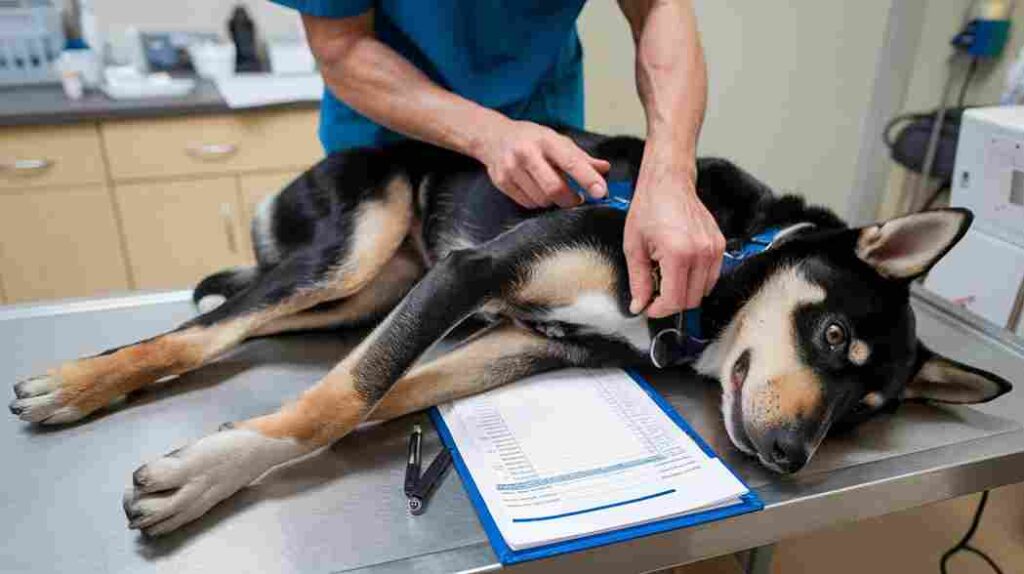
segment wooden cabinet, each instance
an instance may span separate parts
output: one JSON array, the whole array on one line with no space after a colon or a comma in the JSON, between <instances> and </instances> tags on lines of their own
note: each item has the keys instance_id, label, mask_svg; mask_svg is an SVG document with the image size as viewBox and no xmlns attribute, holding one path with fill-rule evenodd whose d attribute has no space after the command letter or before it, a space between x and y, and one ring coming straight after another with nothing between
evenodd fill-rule
<instances>
[{"instance_id":1,"label":"wooden cabinet","mask_svg":"<svg viewBox=\"0 0 1024 574\"><path fill-rule=\"evenodd\" d=\"M77 125L0 128L0 303L96 295L120 290L190 288L207 274L230 266L254 264L248 225L260 200L278 191L323 156L316 134L317 114L315 109L253 110L213 115L107 121Z\"/></svg>"},{"instance_id":2,"label":"wooden cabinet","mask_svg":"<svg viewBox=\"0 0 1024 574\"><path fill-rule=\"evenodd\" d=\"M322 152L316 136L316 113L300 110L285 110L197 117L122 121L104 123L102 130L114 180L187 175L236 173L249 171L298 170L307 168Z\"/></svg>"},{"instance_id":3,"label":"wooden cabinet","mask_svg":"<svg viewBox=\"0 0 1024 574\"><path fill-rule=\"evenodd\" d=\"M110 195L103 185L81 187L35 190L22 193L0 193L0 274L7 303L47 298L58 298L127 290L129 286Z\"/></svg>"},{"instance_id":4,"label":"wooden cabinet","mask_svg":"<svg viewBox=\"0 0 1024 574\"><path fill-rule=\"evenodd\" d=\"M105 167L96 124L44 127L24 127L0 129L0 191L62 185L102 184L106 182Z\"/></svg>"},{"instance_id":5,"label":"wooden cabinet","mask_svg":"<svg viewBox=\"0 0 1024 574\"><path fill-rule=\"evenodd\" d=\"M152 182L115 185L115 193L122 216L129 262L136 289L152 289L192 286L209 273L228 267L247 263L248 259L243 238L243 225L236 178L230 176L171 182Z\"/></svg>"}]
</instances>

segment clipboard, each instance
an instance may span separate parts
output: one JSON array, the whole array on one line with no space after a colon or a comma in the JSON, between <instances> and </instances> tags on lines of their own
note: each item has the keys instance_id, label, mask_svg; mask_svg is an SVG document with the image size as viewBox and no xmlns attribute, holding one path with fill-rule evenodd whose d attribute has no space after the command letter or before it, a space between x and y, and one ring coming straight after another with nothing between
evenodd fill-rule
<instances>
[{"instance_id":1,"label":"clipboard","mask_svg":"<svg viewBox=\"0 0 1024 574\"><path fill-rule=\"evenodd\" d=\"M439 409L433 406L428 413L442 441L452 454L454 465L482 525L494 552L502 564L509 565L558 555L625 541L653 534L711 522L763 509L763 502L742 479L737 478L748 490L737 503L647 523L520 550L514 550L507 544L484 501L469 469L460 453ZM685 420L641 375L630 369L624 370L669 418L677 425L711 458L719 457ZM725 467L735 476L734 471Z\"/></svg>"}]
</instances>

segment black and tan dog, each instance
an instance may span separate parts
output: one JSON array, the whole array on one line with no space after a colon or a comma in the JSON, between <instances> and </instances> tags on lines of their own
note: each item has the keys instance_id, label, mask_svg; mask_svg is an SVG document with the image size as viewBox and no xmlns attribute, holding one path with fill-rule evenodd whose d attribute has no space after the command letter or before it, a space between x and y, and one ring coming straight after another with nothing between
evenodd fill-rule
<instances>
[{"instance_id":1,"label":"black and tan dog","mask_svg":"<svg viewBox=\"0 0 1024 574\"><path fill-rule=\"evenodd\" d=\"M571 366L624 366L648 363L654 322L628 312L628 288L622 246L625 212L589 204L574 209L524 212L493 187L481 167L469 159L421 144L401 144L384 149L351 151L329 156L264 204L252 225L258 268L225 271L205 279L195 291L202 308L218 297L220 304L167 334L59 366L45 375L18 383L11 411L26 421L51 425L73 421L158 380L198 368L247 338L303 329L352 325L383 318L370 335L319 383L276 413L238 422L139 468L123 504L132 526L152 535L165 533L195 519L269 469L338 440L366 419L384 420L507 383L540 371ZM793 197L774 197L765 186L725 160L701 159L697 189L727 238L741 241L769 227L797 227L768 251L744 261L715 287L703 304L702 329L712 341L693 364L698 371L722 383L724 422L734 445L777 471L792 472L803 466L834 423L849 425L906 399L962 403L987 401L1011 389L1003 378L932 354L917 341L908 292L910 280L926 272L966 231L972 216L963 210L930 211L859 229L848 229L836 216ZM609 179L635 181L644 142L566 131L584 150L613 164ZM411 368L428 347L474 313L492 318L493 324L437 361Z\"/></svg>"}]
</instances>

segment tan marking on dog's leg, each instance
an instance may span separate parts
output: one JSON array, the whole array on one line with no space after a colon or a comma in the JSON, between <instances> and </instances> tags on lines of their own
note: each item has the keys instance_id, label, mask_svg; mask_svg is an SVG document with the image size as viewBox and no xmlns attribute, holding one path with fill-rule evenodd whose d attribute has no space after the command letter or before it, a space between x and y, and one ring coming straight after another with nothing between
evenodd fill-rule
<instances>
[{"instance_id":1,"label":"tan marking on dog's leg","mask_svg":"<svg viewBox=\"0 0 1024 574\"><path fill-rule=\"evenodd\" d=\"M256 329L250 336L264 336L281 333L348 325L369 319L387 312L400 300L423 274L424 267L416 256L403 251L393 257L365 287L352 296L327 309L306 311L271 321Z\"/></svg>"},{"instance_id":2,"label":"tan marking on dog's leg","mask_svg":"<svg viewBox=\"0 0 1024 574\"><path fill-rule=\"evenodd\" d=\"M592 248L584 246L561 248L556 253L546 253L532 263L521 286L516 291L512 299L551 307L572 305L580 293L591 292L613 293L615 285L615 272L612 264L604 255Z\"/></svg>"},{"instance_id":3,"label":"tan marking on dog's leg","mask_svg":"<svg viewBox=\"0 0 1024 574\"><path fill-rule=\"evenodd\" d=\"M356 391L353 370L375 339L375 335L386 325L387 320L378 327L315 385L302 393L296 401L286 404L276 412L237 423L234 427L252 430L271 438L290 438L314 447L323 446L346 434L362 421L373 405L367 405L365 399Z\"/></svg>"},{"instance_id":4,"label":"tan marking on dog's leg","mask_svg":"<svg viewBox=\"0 0 1024 574\"><path fill-rule=\"evenodd\" d=\"M373 334L353 351L319 383L301 395L297 401L287 405L277 412L240 423L239 427L252 429L272 438L290 438L312 447L322 446L343 437L373 412L373 419L391 418L401 413L421 409L441 401L476 392L519 378L528 370L529 362L513 365L513 359L531 354L541 357L551 357L553 342L516 327L503 326L470 341L459 348L429 364L414 369L396 383L403 391L393 387L377 405L369 405L355 387L352 371L375 340ZM566 362L578 362L581 358L566 355Z\"/></svg>"},{"instance_id":5,"label":"tan marking on dog's leg","mask_svg":"<svg viewBox=\"0 0 1024 574\"><path fill-rule=\"evenodd\" d=\"M11 406L12 413L29 422L64 423L79 419L123 396L157 380L192 370L217 357L269 323L298 313L326 301L354 296L374 280L400 248L410 228L412 218L411 189L407 178L397 175L385 185L383 199L366 202L358 208L352 246L346 259L319 285L300 290L280 303L205 327L196 326L170 333L120 349L110 354L65 363L29 385L20 386L25 389ZM372 294L359 299L359 304L369 306L374 298Z\"/></svg>"},{"instance_id":6,"label":"tan marking on dog's leg","mask_svg":"<svg viewBox=\"0 0 1024 574\"><path fill-rule=\"evenodd\" d=\"M243 337L255 317L247 317L210 327L193 327L164 335L120 349L109 354L68 362L48 372L46 376L34 379L42 392L34 393L29 397L21 397L10 406L22 420L50 424L74 421L154 381L193 369L230 347Z\"/></svg>"},{"instance_id":7,"label":"tan marking on dog's leg","mask_svg":"<svg viewBox=\"0 0 1024 574\"><path fill-rule=\"evenodd\" d=\"M334 370L321 382L301 395L298 400L285 406L278 412L248 420L236 425L240 428L253 430L266 437L279 439L292 438L301 443L315 447L323 446L347 434L361 422L369 409L363 397L356 391L351 375L339 367Z\"/></svg>"},{"instance_id":8,"label":"tan marking on dog's leg","mask_svg":"<svg viewBox=\"0 0 1024 574\"><path fill-rule=\"evenodd\" d=\"M412 195L411 185L407 177L399 175L385 184L384 199L364 203L358 207L355 229L352 235L353 244L346 259L337 266L328 282L336 298L348 297L364 288L382 269L398 250L409 233L413 222Z\"/></svg>"},{"instance_id":9,"label":"tan marking on dog's leg","mask_svg":"<svg viewBox=\"0 0 1024 574\"><path fill-rule=\"evenodd\" d=\"M551 354L552 342L538 335L514 326L503 326L485 332L432 362L415 368L397 382L370 414L369 419L381 421L388 420L438 404L485 391L529 375L536 371L535 361Z\"/></svg>"},{"instance_id":10,"label":"tan marking on dog's leg","mask_svg":"<svg viewBox=\"0 0 1024 574\"><path fill-rule=\"evenodd\" d=\"M207 326L193 326L119 349L109 354L68 362L47 373L48 387L46 394L20 399L12 404L12 409L23 420L48 424L69 422L79 419L125 395L163 378L182 374L200 367L237 345L262 325L279 318L294 314L326 300L328 291L313 289L300 292L275 306Z\"/></svg>"}]
</instances>

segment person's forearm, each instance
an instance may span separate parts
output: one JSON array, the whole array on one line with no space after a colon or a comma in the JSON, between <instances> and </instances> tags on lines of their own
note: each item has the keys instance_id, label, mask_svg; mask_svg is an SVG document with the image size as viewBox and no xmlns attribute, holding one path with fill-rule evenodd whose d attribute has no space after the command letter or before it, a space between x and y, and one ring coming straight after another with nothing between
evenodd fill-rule
<instances>
[{"instance_id":1,"label":"person's forearm","mask_svg":"<svg viewBox=\"0 0 1024 574\"><path fill-rule=\"evenodd\" d=\"M648 141L644 160L650 167L695 179L695 160L697 141L704 115L707 93L707 78L704 58L691 0L651 0L643 18L632 18L636 40L636 62L637 88L646 114Z\"/></svg>"},{"instance_id":2,"label":"person's forearm","mask_svg":"<svg viewBox=\"0 0 1024 574\"><path fill-rule=\"evenodd\" d=\"M360 113L393 131L471 156L480 146L480 138L484 132L507 120L504 116L446 90L439 86L399 54L370 34L346 35L333 38L316 29L319 23L317 18L305 18L307 30L312 42L317 38L314 48L325 82L334 95ZM372 28L372 15L367 14L364 22L355 21L351 24Z\"/></svg>"}]
</instances>

